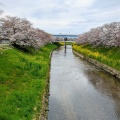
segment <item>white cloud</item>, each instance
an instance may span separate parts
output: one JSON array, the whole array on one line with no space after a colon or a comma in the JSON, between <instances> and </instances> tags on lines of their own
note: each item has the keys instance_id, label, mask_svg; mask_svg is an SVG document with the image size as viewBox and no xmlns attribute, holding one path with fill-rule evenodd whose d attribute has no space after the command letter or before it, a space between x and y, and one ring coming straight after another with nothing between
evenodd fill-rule
<instances>
[{"instance_id":1,"label":"white cloud","mask_svg":"<svg viewBox=\"0 0 120 120\"><path fill-rule=\"evenodd\" d=\"M44 30L51 33L65 33L69 31L70 33L77 34L85 31L92 27L95 27L103 24L107 22L109 22L120 21L120 4L115 4L117 3L115 2L120 3L120 0L109 1L107 0L106 1L102 0L101 1L97 0L34 0L36 1L30 0L19 0L21 1L15 0L1 0L1 1L3 5L0 9L2 9L4 10L6 14L20 17L25 18L26 18L31 21L34 25L34 26Z\"/></svg>"}]
</instances>

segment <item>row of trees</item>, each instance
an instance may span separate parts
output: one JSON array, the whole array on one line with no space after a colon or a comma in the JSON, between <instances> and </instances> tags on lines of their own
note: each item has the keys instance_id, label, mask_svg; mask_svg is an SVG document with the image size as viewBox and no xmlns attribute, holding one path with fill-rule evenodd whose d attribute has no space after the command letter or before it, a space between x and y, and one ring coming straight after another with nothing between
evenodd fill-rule
<instances>
[{"instance_id":1,"label":"row of trees","mask_svg":"<svg viewBox=\"0 0 120 120\"><path fill-rule=\"evenodd\" d=\"M106 24L101 27L94 28L90 30L91 31L85 33L78 36L78 39L76 39L76 43L81 44L91 44L95 46L101 45L110 46L120 46L120 22L114 22L110 24Z\"/></svg>"},{"instance_id":2,"label":"row of trees","mask_svg":"<svg viewBox=\"0 0 120 120\"><path fill-rule=\"evenodd\" d=\"M23 47L30 46L37 48L51 42L55 39L52 35L47 33L42 30L33 27L31 22L26 19L22 18L15 17L9 16L4 16L6 17L1 17L0 20L0 40L6 39L10 41L13 44L15 44ZM2 14L2 10L0 13L1 14Z\"/></svg>"}]
</instances>

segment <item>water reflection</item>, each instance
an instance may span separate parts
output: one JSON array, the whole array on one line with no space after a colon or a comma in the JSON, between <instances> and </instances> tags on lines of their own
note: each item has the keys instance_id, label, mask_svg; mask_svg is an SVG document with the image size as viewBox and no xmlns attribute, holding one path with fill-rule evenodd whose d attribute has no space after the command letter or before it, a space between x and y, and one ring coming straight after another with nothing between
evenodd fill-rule
<instances>
[{"instance_id":1,"label":"water reflection","mask_svg":"<svg viewBox=\"0 0 120 120\"><path fill-rule=\"evenodd\" d=\"M85 72L88 74L89 78L89 82L94 86L96 90L100 92L106 96L108 96L113 100L114 100L115 109L115 113L116 113L118 119L120 119L120 83L119 79L115 78L114 76L110 75L107 73L105 75L105 71L97 71L93 70L95 71L89 71L89 70Z\"/></svg>"},{"instance_id":2,"label":"water reflection","mask_svg":"<svg viewBox=\"0 0 120 120\"><path fill-rule=\"evenodd\" d=\"M106 74L105 71L101 71L93 70L94 71L87 70L86 73L89 77L89 82L93 85L94 85L95 88L104 94L109 96L113 98L114 99L120 99L120 83L119 79L116 78L111 75L110 76L107 72Z\"/></svg>"},{"instance_id":3,"label":"water reflection","mask_svg":"<svg viewBox=\"0 0 120 120\"><path fill-rule=\"evenodd\" d=\"M66 48L65 46L64 53L66 53Z\"/></svg>"},{"instance_id":4,"label":"water reflection","mask_svg":"<svg viewBox=\"0 0 120 120\"><path fill-rule=\"evenodd\" d=\"M67 53L64 48L65 47L61 47L53 52L51 64L50 86L49 111L50 109L48 116L48 120L120 120L120 81L112 76L96 67L74 55L70 46L67 46Z\"/></svg>"}]
</instances>

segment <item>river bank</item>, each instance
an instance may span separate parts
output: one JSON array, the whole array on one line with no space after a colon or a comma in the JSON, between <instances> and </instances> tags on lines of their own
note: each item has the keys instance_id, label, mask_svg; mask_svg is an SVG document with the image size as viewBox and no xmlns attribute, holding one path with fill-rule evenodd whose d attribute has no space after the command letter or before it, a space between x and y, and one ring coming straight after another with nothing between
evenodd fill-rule
<instances>
[{"instance_id":1,"label":"river bank","mask_svg":"<svg viewBox=\"0 0 120 120\"><path fill-rule=\"evenodd\" d=\"M39 118L43 103L42 103L46 90L48 87L48 83L50 64L50 54L56 47L57 49L57 45L51 44L49 44L39 49L41 50L34 53L32 53L21 51L15 48L0 49L0 89L2 94L0 96L0 102L1 106L0 113L0 119L3 120L24 119L29 120L33 119L35 120L39 119Z\"/></svg>"},{"instance_id":2,"label":"river bank","mask_svg":"<svg viewBox=\"0 0 120 120\"><path fill-rule=\"evenodd\" d=\"M49 57L50 61L49 66L49 71L47 76L47 80L46 78L47 82L44 92L42 100L42 107L40 113L39 120L47 120L48 118L48 111L49 111L48 107L49 103L48 105L49 101L50 92L49 94L50 85L50 72L51 64L51 60L52 54L54 50L61 46L61 45L62 44L58 43L54 45L58 46L53 49L52 50L50 53Z\"/></svg>"},{"instance_id":3,"label":"river bank","mask_svg":"<svg viewBox=\"0 0 120 120\"><path fill-rule=\"evenodd\" d=\"M100 46L101 47L96 47L96 48L90 45L73 45L73 47L74 53L90 62L95 65L103 69L116 77L118 77L120 80L120 49L119 47L115 47L107 48Z\"/></svg>"}]
</instances>

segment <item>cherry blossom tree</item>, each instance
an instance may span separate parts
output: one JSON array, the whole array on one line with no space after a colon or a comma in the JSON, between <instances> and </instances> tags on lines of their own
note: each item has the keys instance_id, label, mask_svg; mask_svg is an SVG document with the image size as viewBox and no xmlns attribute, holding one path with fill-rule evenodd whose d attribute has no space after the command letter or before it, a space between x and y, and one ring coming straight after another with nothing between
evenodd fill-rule
<instances>
[{"instance_id":1,"label":"cherry blossom tree","mask_svg":"<svg viewBox=\"0 0 120 120\"><path fill-rule=\"evenodd\" d=\"M7 16L1 19L1 30L3 35L6 34L6 38L10 40L11 44L15 44L20 46L22 47L31 46L37 48L44 45L48 43L51 43L53 38L54 38L53 36L47 33L42 30L35 28L32 27L32 23L26 19L23 19L16 17Z\"/></svg>"},{"instance_id":2,"label":"cherry blossom tree","mask_svg":"<svg viewBox=\"0 0 120 120\"><path fill-rule=\"evenodd\" d=\"M101 27L94 28L89 31L78 36L78 39L76 39L76 43L81 44L91 44L95 46L101 45L110 46L120 46L120 22L114 22L110 24L106 24Z\"/></svg>"},{"instance_id":3,"label":"cherry blossom tree","mask_svg":"<svg viewBox=\"0 0 120 120\"><path fill-rule=\"evenodd\" d=\"M2 27L2 31L8 35L9 38L11 36L9 35L15 34L17 29L18 29L19 21L20 23L20 18L16 17L7 16L1 20Z\"/></svg>"},{"instance_id":4,"label":"cherry blossom tree","mask_svg":"<svg viewBox=\"0 0 120 120\"><path fill-rule=\"evenodd\" d=\"M1 16L3 12L4 11L0 10L0 44L2 41L3 36L2 33L2 27L1 20Z\"/></svg>"},{"instance_id":5,"label":"cherry blossom tree","mask_svg":"<svg viewBox=\"0 0 120 120\"><path fill-rule=\"evenodd\" d=\"M41 47L42 46L50 42L50 40L49 36L46 35L49 35L41 30L33 28L30 28L28 31L24 32L25 31L19 32L11 36L10 41L14 44L20 45L21 46L25 46L23 47L27 46L31 46L35 48Z\"/></svg>"}]
</instances>

